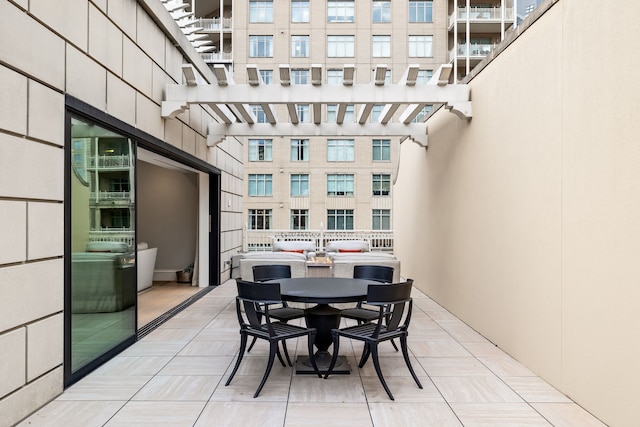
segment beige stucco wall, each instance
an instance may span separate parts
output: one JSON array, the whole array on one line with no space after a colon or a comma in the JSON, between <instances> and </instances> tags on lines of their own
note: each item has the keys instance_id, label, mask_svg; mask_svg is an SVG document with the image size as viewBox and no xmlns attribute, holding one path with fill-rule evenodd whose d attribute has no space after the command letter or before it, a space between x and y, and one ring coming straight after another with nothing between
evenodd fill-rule
<instances>
[{"instance_id":1,"label":"beige stucco wall","mask_svg":"<svg viewBox=\"0 0 640 427\"><path fill-rule=\"evenodd\" d=\"M172 120L161 119L161 106L165 84L182 82L181 63L193 61L213 81L213 75L183 35L162 4L154 0L66 0L63 5L49 0L0 0L0 296L0 426L12 425L60 393L63 386L64 222L64 155L65 93L70 95L122 121L218 167L222 172L222 216L221 261L226 260L241 247L242 146L235 140L226 141L214 148L206 146L206 126L211 117L201 107L194 107ZM221 263L220 278L225 281L230 275L229 266Z\"/></svg>"},{"instance_id":2,"label":"beige stucco wall","mask_svg":"<svg viewBox=\"0 0 640 427\"><path fill-rule=\"evenodd\" d=\"M640 107L640 80L635 76L640 60L629 53L634 51L633 29L640 12L640 3L626 3L624 10L585 0L560 0L470 81L474 116L468 123L442 109L429 121L429 151L407 142L402 145L399 179L394 189L396 244L405 275L414 278L417 286L500 347L611 426L636 426L640 417L638 382L640 378L640 285L640 201L640 150L636 144Z\"/></svg>"}]
</instances>

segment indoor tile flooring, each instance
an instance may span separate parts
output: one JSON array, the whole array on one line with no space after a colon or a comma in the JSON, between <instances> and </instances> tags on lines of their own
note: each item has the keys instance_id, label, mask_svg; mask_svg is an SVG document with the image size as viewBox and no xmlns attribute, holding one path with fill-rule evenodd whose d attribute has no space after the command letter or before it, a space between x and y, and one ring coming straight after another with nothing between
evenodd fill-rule
<instances>
[{"instance_id":1,"label":"indoor tile flooring","mask_svg":"<svg viewBox=\"0 0 640 427\"><path fill-rule=\"evenodd\" d=\"M388 342L381 345L381 367L396 401L390 401L380 384L370 360L362 370L357 368L357 358L362 348L358 342L341 342L341 353L349 358L352 369L351 375L334 375L325 380L311 375L295 375L291 367L283 367L277 362L260 396L256 400L252 397L264 372L267 350L265 343L259 341L251 352L246 355L235 378L229 386L224 385L238 353L239 338L234 299L236 292L234 281L228 281L203 297L94 372L66 390L55 400L22 422L19 426L222 426L291 427L330 426L334 427L427 426L567 426L576 427L605 426L601 422L495 346L418 290L414 288L414 311L410 328L409 345L412 364L425 388L419 389L411 378L401 355ZM306 350L304 339L288 345L290 354L303 354Z\"/></svg>"}]
</instances>

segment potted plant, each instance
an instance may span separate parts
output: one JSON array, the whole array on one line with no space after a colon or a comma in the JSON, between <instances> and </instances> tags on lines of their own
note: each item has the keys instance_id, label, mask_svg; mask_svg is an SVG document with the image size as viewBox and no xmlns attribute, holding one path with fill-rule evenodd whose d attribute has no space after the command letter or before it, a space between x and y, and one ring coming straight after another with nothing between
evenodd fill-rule
<instances>
[{"instance_id":1,"label":"potted plant","mask_svg":"<svg viewBox=\"0 0 640 427\"><path fill-rule=\"evenodd\" d=\"M194 263L190 263L185 269L178 271L176 271L177 282L180 283L191 283L193 275Z\"/></svg>"}]
</instances>

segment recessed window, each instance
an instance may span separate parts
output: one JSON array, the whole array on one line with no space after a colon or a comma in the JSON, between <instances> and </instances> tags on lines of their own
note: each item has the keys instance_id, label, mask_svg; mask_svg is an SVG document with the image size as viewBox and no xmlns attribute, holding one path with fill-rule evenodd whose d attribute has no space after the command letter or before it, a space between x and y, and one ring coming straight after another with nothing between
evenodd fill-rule
<instances>
[{"instance_id":1,"label":"recessed window","mask_svg":"<svg viewBox=\"0 0 640 427\"><path fill-rule=\"evenodd\" d=\"M272 196L272 174L250 174L248 179L249 183L248 194L250 196Z\"/></svg>"},{"instance_id":2,"label":"recessed window","mask_svg":"<svg viewBox=\"0 0 640 427\"><path fill-rule=\"evenodd\" d=\"M420 23L433 22L432 13L433 5L433 1L415 0L409 0L409 23Z\"/></svg>"},{"instance_id":3,"label":"recessed window","mask_svg":"<svg viewBox=\"0 0 640 427\"><path fill-rule=\"evenodd\" d=\"M303 197L309 196L309 174L292 174L291 176L290 189L291 187L290 195L294 197Z\"/></svg>"},{"instance_id":4,"label":"recessed window","mask_svg":"<svg viewBox=\"0 0 640 427\"><path fill-rule=\"evenodd\" d=\"M354 174L327 174L327 196L354 196Z\"/></svg>"},{"instance_id":5,"label":"recessed window","mask_svg":"<svg viewBox=\"0 0 640 427\"><path fill-rule=\"evenodd\" d=\"M271 84L273 80L273 70L260 70L260 74L263 82L265 84Z\"/></svg>"},{"instance_id":6,"label":"recessed window","mask_svg":"<svg viewBox=\"0 0 640 427\"><path fill-rule=\"evenodd\" d=\"M309 22L310 12L310 4L309 0L291 0L291 23L305 23Z\"/></svg>"},{"instance_id":7,"label":"recessed window","mask_svg":"<svg viewBox=\"0 0 640 427\"><path fill-rule=\"evenodd\" d=\"M331 162L354 161L354 139L328 139L327 142L327 161Z\"/></svg>"},{"instance_id":8,"label":"recessed window","mask_svg":"<svg viewBox=\"0 0 640 427\"><path fill-rule=\"evenodd\" d=\"M431 78L433 74L433 70L429 70L421 69L420 71L419 69L416 79L416 85L420 85L427 84L428 82Z\"/></svg>"},{"instance_id":9,"label":"recessed window","mask_svg":"<svg viewBox=\"0 0 640 427\"><path fill-rule=\"evenodd\" d=\"M309 57L309 49L310 39L308 35L292 35L291 38L291 57Z\"/></svg>"},{"instance_id":10,"label":"recessed window","mask_svg":"<svg viewBox=\"0 0 640 427\"><path fill-rule=\"evenodd\" d=\"M309 70L307 69L292 69L290 78L293 85L308 84L310 83L309 78Z\"/></svg>"},{"instance_id":11,"label":"recessed window","mask_svg":"<svg viewBox=\"0 0 640 427\"><path fill-rule=\"evenodd\" d=\"M408 39L408 49L409 57L432 57L432 46L433 36L429 35L410 35Z\"/></svg>"},{"instance_id":12,"label":"recessed window","mask_svg":"<svg viewBox=\"0 0 640 427\"><path fill-rule=\"evenodd\" d=\"M431 106L433 105L427 105L422 108L422 110L412 119L411 123L422 123L431 111L433 107Z\"/></svg>"},{"instance_id":13,"label":"recessed window","mask_svg":"<svg viewBox=\"0 0 640 427\"><path fill-rule=\"evenodd\" d=\"M268 123L268 119L261 105L257 104L251 104L250 107L252 111L256 118L256 122L259 123Z\"/></svg>"},{"instance_id":14,"label":"recessed window","mask_svg":"<svg viewBox=\"0 0 640 427\"><path fill-rule=\"evenodd\" d=\"M273 0L249 0L249 18L251 23L269 23L273 22Z\"/></svg>"},{"instance_id":15,"label":"recessed window","mask_svg":"<svg viewBox=\"0 0 640 427\"><path fill-rule=\"evenodd\" d=\"M271 229L272 215L272 209L249 209L248 214L248 229L253 230L266 230Z\"/></svg>"},{"instance_id":16,"label":"recessed window","mask_svg":"<svg viewBox=\"0 0 640 427\"><path fill-rule=\"evenodd\" d=\"M328 0L327 5L327 22L333 23L338 22L354 22L355 11L354 0Z\"/></svg>"},{"instance_id":17,"label":"recessed window","mask_svg":"<svg viewBox=\"0 0 640 427\"><path fill-rule=\"evenodd\" d=\"M354 218L353 209L331 209L327 211L327 230L354 230Z\"/></svg>"},{"instance_id":18,"label":"recessed window","mask_svg":"<svg viewBox=\"0 0 640 427\"><path fill-rule=\"evenodd\" d=\"M391 224L390 209L372 209L372 230L391 230Z\"/></svg>"},{"instance_id":19,"label":"recessed window","mask_svg":"<svg viewBox=\"0 0 640 427\"><path fill-rule=\"evenodd\" d=\"M387 0L373 0L372 5L372 22L377 23L384 23L391 22L391 1Z\"/></svg>"},{"instance_id":20,"label":"recessed window","mask_svg":"<svg viewBox=\"0 0 640 427\"><path fill-rule=\"evenodd\" d=\"M272 161L272 139L249 139L249 161Z\"/></svg>"},{"instance_id":21,"label":"recessed window","mask_svg":"<svg viewBox=\"0 0 640 427\"><path fill-rule=\"evenodd\" d=\"M309 161L309 139L291 139L291 161Z\"/></svg>"},{"instance_id":22,"label":"recessed window","mask_svg":"<svg viewBox=\"0 0 640 427\"><path fill-rule=\"evenodd\" d=\"M372 189L373 187L372 196L388 196L390 193L391 183L390 174L374 174L372 177Z\"/></svg>"},{"instance_id":23,"label":"recessed window","mask_svg":"<svg viewBox=\"0 0 640 427\"><path fill-rule=\"evenodd\" d=\"M354 57L355 47L355 36L351 35L328 35L327 38L327 57Z\"/></svg>"},{"instance_id":24,"label":"recessed window","mask_svg":"<svg viewBox=\"0 0 640 427\"><path fill-rule=\"evenodd\" d=\"M390 161L390 139L373 139L372 144L372 154L373 152L372 159L374 161Z\"/></svg>"},{"instance_id":25,"label":"recessed window","mask_svg":"<svg viewBox=\"0 0 640 427\"><path fill-rule=\"evenodd\" d=\"M391 35L373 35L372 38L372 57L391 57Z\"/></svg>"},{"instance_id":26,"label":"recessed window","mask_svg":"<svg viewBox=\"0 0 640 427\"><path fill-rule=\"evenodd\" d=\"M249 36L249 57L273 57L273 36L269 35L255 35L253 36Z\"/></svg>"},{"instance_id":27,"label":"recessed window","mask_svg":"<svg viewBox=\"0 0 640 427\"><path fill-rule=\"evenodd\" d=\"M384 104L376 104L372 106L370 122L374 123L378 123L380 118L380 116L385 106Z\"/></svg>"},{"instance_id":28,"label":"recessed window","mask_svg":"<svg viewBox=\"0 0 640 427\"><path fill-rule=\"evenodd\" d=\"M343 83L343 70L341 69L328 69L327 72L327 84L333 84L337 85Z\"/></svg>"},{"instance_id":29,"label":"recessed window","mask_svg":"<svg viewBox=\"0 0 640 427\"><path fill-rule=\"evenodd\" d=\"M292 209L291 212L291 229L296 230L304 230L308 229L309 218L309 214L307 209Z\"/></svg>"},{"instance_id":30,"label":"recessed window","mask_svg":"<svg viewBox=\"0 0 640 427\"><path fill-rule=\"evenodd\" d=\"M298 117L299 122L302 123L310 123L311 121L310 105L308 104L296 104L296 110Z\"/></svg>"}]
</instances>

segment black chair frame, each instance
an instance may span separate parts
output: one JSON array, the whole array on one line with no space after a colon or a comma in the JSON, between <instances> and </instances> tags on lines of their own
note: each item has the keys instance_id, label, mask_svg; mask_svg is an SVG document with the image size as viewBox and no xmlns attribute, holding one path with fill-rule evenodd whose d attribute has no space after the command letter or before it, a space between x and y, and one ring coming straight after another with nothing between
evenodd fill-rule
<instances>
[{"instance_id":1,"label":"black chair frame","mask_svg":"<svg viewBox=\"0 0 640 427\"><path fill-rule=\"evenodd\" d=\"M379 307L377 322L372 322L340 329L332 329L333 347L332 361L324 377L326 379L332 372L338 357L340 337L363 341L365 345L358 367L362 368L371 355L378 378L390 399L395 400L384 378L380 366L378 354L378 343L396 338L400 338L400 345L404 360L414 380L421 390L423 387L413 369L409 358L407 342L409 322L411 318L413 302L410 295L413 280L409 279L405 282L394 284L373 284L368 286L366 303Z\"/></svg>"},{"instance_id":2,"label":"black chair frame","mask_svg":"<svg viewBox=\"0 0 640 427\"><path fill-rule=\"evenodd\" d=\"M276 355L283 366L286 366L280 353L278 343L290 339L304 336L308 337L308 349L311 363L317 375L322 377L313 357L313 345L317 329L291 325L278 321L272 323L269 306L282 303L279 283L261 283L249 282L237 279L238 296L236 298L236 308L240 329L241 342L237 360L225 386L230 384L240 365L244 354L249 336L259 339L263 339L269 342L270 348L267 365L264 375L253 397L258 397L272 369ZM256 307L264 308L264 313L259 312Z\"/></svg>"}]
</instances>

